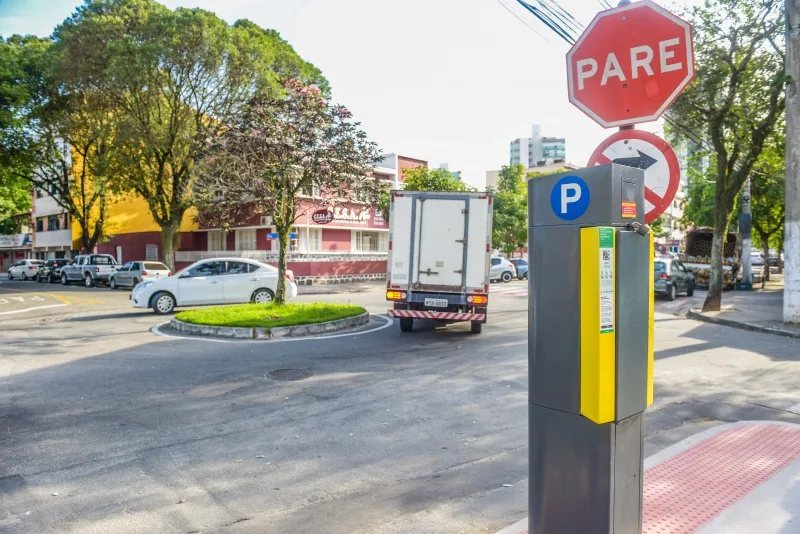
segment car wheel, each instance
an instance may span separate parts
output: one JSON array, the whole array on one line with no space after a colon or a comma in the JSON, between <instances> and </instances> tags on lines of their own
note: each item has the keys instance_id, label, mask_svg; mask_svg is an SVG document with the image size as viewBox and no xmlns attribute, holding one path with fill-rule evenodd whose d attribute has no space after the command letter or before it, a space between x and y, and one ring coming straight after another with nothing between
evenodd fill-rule
<instances>
[{"instance_id":1,"label":"car wheel","mask_svg":"<svg viewBox=\"0 0 800 534\"><path fill-rule=\"evenodd\" d=\"M116 281L114 277L111 277L109 281L109 285L110 289L115 290L118 288Z\"/></svg>"},{"instance_id":2,"label":"car wheel","mask_svg":"<svg viewBox=\"0 0 800 534\"><path fill-rule=\"evenodd\" d=\"M137 278L133 278L132 283L132 287L134 287L140 283L140 279L139 281Z\"/></svg>"},{"instance_id":3,"label":"car wheel","mask_svg":"<svg viewBox=\"0 0 800 534\"><path fill-rule=\"evenodd\" d=\"M411 332L413 329L413 318L400 318L399 320L401 333L402 332Z\"/></svg>"},{"instance_id":4,"label":"car wheel","mask_svg":"<svg viewBox=\"0 0 800 534\"><path fill-rule=\"evenodd\" d=\"M43 280L42 279L41 275L37 275L36 279L37 283L42 283Z\"/></svg>"},{"instance_id":5,"label":"car wheel","mask_svg":"<svg viewBox=\"0 0 800 534\"><path fill-rule=\"evenodd\" d=\"M9 281L13 280L13 275L11 271L8 271L7 276Z\"/></svg>"},{"instance_id":6,"label":"car wheel","mask_svg":"<svg viewBox=\"0 0 800 534\"><path fill-rule=\"evenodd\" d=\"M94 286L94 281L91 275L86 273L85 278L85 287L90 288Z\"/></svg>"},{"instance_id":7,"label":"car wheel","mask_svg":"<svg viewBox=\"0 0 800 534\"><path fill-rule=\"evenodd\" d=\"M269 289L265 288L261 288L256 290L253 294L251 298L251 302L258 304L263 304L270 303L274 301L274 293Z\"/></svg>"},{"instance_id":8,"label":"car wheel","mask_svg":"<svg viewBox=\"0 0 800 534\"><path fill-rule=\"evenodd\" d=\"M693 297L695 288L695 284L696 283L692 282L689 287L687 291L687 296L689 297Z\"/></svg>"},{"instance_id":9,"label":"car wheel","mask_svg":"<svg viewBox=\"0 0 800 534\"><path fill-rule=\"evenodd\" d=\"M171 313L175 307L175 300L173 296L165 292L160 292L155 295L152 300L152 308L155 314L162 315Z\"/></svg>"},{"instance_id":10,"label":"car wheel","mask_svg":"<svg viewBox=\"0 0 800 534\"><path fill-rule=\"evenodd\" d=\"M471 333L476 334L480 334L482 331L482 327L483 323L479 321L472 321L471 324Z\"/></svg>"},{"instance_id":11,"label":"car wheel","mask_svg":"<svg viewBox=\"0 0 800 534\"><path fill-rule=\"evenodd\" d=\"M66 274L62 274L61 279L61 284L65 286L69 284L69 281Z\"/></svg>"},{"instance_id":12,"label":"car wheel","mask_svg":"<svg viewBox=\"0 0 800 534\"><path fill-rule=\"evenodd\" d=\"M52 284L54 281L53 275L52 274L48 274L47 283Z\"/></svg>"},{"instance_id":13,"label":"car wheel","mask_svg":"<svg viewBox=\"0 0 800 534\"><path fill-rule=\"evenodd\" d=\"M513 277L512 273L508 271L507 271L503 273L502 272L501 279L504 283L508 283L512 281Z\"/></svg>"},{"instance_id":14,"label":"car wheel","mask_svg":"<svg viewBox=\"0 0 800 534\"><path fill-rule=\"evenodd\" d=\"M24 282L28 281L28 278L26 273L24 271L22 275L22 279Z\"/></svg>"},{"instance_id":15,"label":"car wheel","mask_svg":"<svg viewBox=\"0 0 800 534\"><path fill-rule=\"evenodd\" d=\"M675 285L671 285L669 288L667 296L667 300L670 301L674 301L677 295Z\"/></svg>"}]
</instances>

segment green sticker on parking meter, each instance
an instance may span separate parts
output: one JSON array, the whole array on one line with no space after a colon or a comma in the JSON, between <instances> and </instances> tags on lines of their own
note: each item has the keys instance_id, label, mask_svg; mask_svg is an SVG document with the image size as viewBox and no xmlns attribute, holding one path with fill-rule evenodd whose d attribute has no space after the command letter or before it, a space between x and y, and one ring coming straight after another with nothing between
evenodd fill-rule
<instances>
[{"instance_id":1,"label":"green sticker on parking meter","mask_svg":"<svg viewBox=\"0 0 800 534\"><path fill-rule=\"evenodd\" d=\"M610 333L614 332L614 234L614 229L610 227L599 227L599 273L600 277L599 284L600 316L600 333Z\"/></svg>"}]
</instances>

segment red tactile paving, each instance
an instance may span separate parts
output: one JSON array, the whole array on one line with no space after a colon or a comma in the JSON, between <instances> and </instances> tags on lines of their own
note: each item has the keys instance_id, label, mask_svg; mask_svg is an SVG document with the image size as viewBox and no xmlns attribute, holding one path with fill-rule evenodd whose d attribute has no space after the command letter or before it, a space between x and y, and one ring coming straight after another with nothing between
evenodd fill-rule
<instances>
[{"instance_id":1,"label":"red tactile paving","mask_svg":"<svg viewBox=\"0 0 800 534\"><path fill-rule=\"evenodd\" d=\"M643 534L688 534L694 532L800 456L800 428L779 425L754 425L737 426L713 436L647 470L644 479Z\"/></svg>"},{"instance_id":2,"label":"red tactile paving","mask_svg":"<svg viewBox=\"0 0 800 534\"><path fill-rule=\"evenodd\" d=\"M644 482L643 534L688 534L693 533L800 456L800 428L780 425L755 424L737 426L708 438L665 461L655 465L645 472ZM528 534L527 530L518 534Z\"/></svg>"}]
</instances>

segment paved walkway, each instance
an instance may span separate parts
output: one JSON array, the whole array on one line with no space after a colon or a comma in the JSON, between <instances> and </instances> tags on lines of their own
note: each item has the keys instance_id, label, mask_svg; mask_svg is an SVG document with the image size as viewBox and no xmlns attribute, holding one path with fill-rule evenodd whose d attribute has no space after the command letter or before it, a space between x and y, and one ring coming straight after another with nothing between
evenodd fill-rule
<instances>
[{"instance_id":1,"label":"paved walkway","mask_svg":"<svg viewBox=\"0 0 800 534\"><path fill-rule=\"evenodd\" d=\"M771 421L719 425L676 444L645 460L643 534L785 534L800 533L800 425ZM526 518L497 534L528 534Z\"/></svg>"},{"instance_id":2,"label":"paved walkway","mask_svg":"<svg viewBox=\"0 0 800 534\"><path fill-rule=\"evenodd\" d=\"M766 288L753 291L735 291L723 293L722 310L718 312L702 312L698 309L692 309L687 312L687 317L698 320L735 327L792 337L800 338L800 325L788 325L782 322L783 312L783 284L782 277L775 277L778 279L768 283Z\"/></svg>"}]
</instances>

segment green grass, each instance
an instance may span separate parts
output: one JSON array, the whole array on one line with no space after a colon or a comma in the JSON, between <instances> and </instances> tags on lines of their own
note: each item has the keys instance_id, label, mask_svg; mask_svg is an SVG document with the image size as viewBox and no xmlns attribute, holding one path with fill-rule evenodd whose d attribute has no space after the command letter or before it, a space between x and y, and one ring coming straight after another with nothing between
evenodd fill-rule
<instances>
[{"instance_id":1,"label":"green grass","mask_svg":"<svg viewBox=\"0 0 800 534\"><path fill-rule=\"evenodd\" d=\"M360 315L366 312L364 308L353 305L324 303L292 304L278 305L274 303L267 304L248 304L218 307L185 311L176 314L175 318L186 323L215 326L273 328L326 322Z\"/></svg>"}]
</instances>

